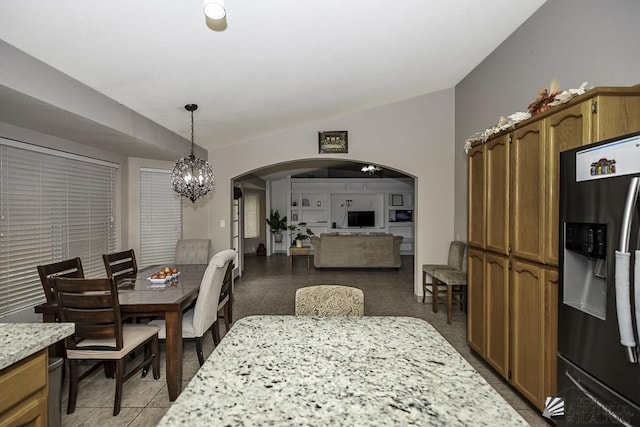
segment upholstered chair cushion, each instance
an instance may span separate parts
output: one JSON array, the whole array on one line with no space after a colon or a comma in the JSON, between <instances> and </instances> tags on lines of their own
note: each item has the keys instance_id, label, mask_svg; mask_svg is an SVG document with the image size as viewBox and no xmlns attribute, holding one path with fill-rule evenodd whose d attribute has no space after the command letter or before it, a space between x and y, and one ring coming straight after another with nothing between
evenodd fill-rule
<instances>
[{"instance_id":1,"label":"upholstered chair cushion","mask_svg":"<svg viewBox=\"0 0 640 427\"><path fill-rule=\"evenodd\" d=\"M300 316L364 316L364 294L362 290L357 288L337 285L317 285L297 289L295 297L295 315Z\"/></svg>"},{"instance_id":2,"label":"upholstered chair cushion","mask_svg":"<svg viewBox=\"0 0 640 427\"><path fill-rule=\"evenodd\" d=\"M210 253L211 249L211 241L208 239L180 239L176 245L175 256L174 260L176 264L208 264L211 257Z\"/></svg>"}]
</instances>

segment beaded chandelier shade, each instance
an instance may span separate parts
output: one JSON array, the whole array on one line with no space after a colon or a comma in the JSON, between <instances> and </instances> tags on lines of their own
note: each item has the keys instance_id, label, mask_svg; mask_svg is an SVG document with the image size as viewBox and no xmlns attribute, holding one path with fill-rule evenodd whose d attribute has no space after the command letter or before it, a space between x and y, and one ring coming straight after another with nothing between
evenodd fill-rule
<instances>
[{"instance_id":1,"label":"beaded chandelier shade","mask_svg":"<svg viewBox=\"0 0 640 427\"><path fill-rule=\"evenodd\" d=\"M191 113L191 150L190 155L175 162L171 174L172 187L180 196L188 198L193 202L206 195L212 188L214 181L213 169L206 161L195 157L194 152L194 131L193 112L199 107L195 104L188 104L184 108Z\"/></svg>"}]
</instances>

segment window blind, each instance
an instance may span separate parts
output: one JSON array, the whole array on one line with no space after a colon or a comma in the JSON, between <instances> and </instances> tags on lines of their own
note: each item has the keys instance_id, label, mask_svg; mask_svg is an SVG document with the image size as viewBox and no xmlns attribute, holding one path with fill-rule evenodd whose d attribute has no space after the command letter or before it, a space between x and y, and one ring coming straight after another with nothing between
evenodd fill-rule
<instances>
[{"instance_id":1,"label":"window blind","mask_svg":"<svg viewBox=\"0 0 640 427\"><path fill-rule=\"evenodd\" d=\"M115 219L116 165L109 166L106 162L101 162L47 150L35 151L26 144L0 139L0 317L37 305L46 299L35 266L77 257L82 259L85 276L96 277L104 274L102 254L115 251L117 231Z\"/></svg>"},{"instance_id":2,"label":"window blind","mask_svg":"<svg viewBox=\"0 0 640 427\"><path fill-rule=\"evenodd\" d=\"M171 189L171 178L169 170L141 169L140 174L140 201L141 205L140 212L140 251L139 262L141 268L156 264L170 264L174 262L175 249L177 241L182 237L182 204L179 196Z\"/></svg>"},{"instance_id":3,"label":"window blind","mask_svg":"<svg viewBox=\"0 0 640 427\"><path fill-rule=\"evenodd\" d=\"M246 193L244 197L244 238L255 238L259 237L258 215L259 201L258 195L254 193Z\"/></svg>"}]
</instances>

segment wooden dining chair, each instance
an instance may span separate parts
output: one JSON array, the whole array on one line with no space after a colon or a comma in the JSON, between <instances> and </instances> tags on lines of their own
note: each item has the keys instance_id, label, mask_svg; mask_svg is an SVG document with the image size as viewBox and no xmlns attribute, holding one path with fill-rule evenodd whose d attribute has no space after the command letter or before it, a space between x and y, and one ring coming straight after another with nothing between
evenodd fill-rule
<instances>
[{"instance_id":1,"label":"wooden dining chair","mask_svg":"<svg viewBox=\"0 0 640 427\"><path fill-rule=\"evenodd\" d=\"M50 264L38 265L37 269L46 299L48 303L53 303L56 301L51 280L52 277L56 276L61 277L84 278L84 274L81 259L78 257L66 260Z\"/></svg>"},{"instance_id":2,"label":"wooden dining chair","mask_svg":"<svg viewBox=\"0 0 640 427\"><path fill-rule=\"evenodd\" d=\"M229 249L215 254L209 262L202 279L197 299L193 308L183 313L182 318L182 334L183 340L195 340L197 356L201 366L204 362L202 339L206 331L210 331L215 344L217 339L215 330L217 325L218 313L221 291L229 264L233 262L236 255L235 250ZM166 329L165 320L157 319L149 323L160 327L159 335L160 339L166 339Z\"/></svg>"},{"instance_id":3,"label":"wooden dining chair","mask_svg":"<svg viewBox=\"0 0 640 427\"><path fill-rule=\"evenodd\" d=\"M232 261L228 265L225 272L218 305L218 319L223 319L227 331L229 330L232 323L233 290L233 273L234 265ZM214 332L214 343L217 345L220 341L219 325L216 325L213 330Z\"/></svg>"},{"instance_id":4,"label":"wooden dining chair","mask_svg":"<svg viewBox=\"0 0 640 427\"><path fill-rule=\"evenodd\" d=\"M297 289L295 295L295 316L363 316L364 314L364 294L362 290L357 288L347 286L335 285L315 285Z\"/></svg>"},{"instance_id":5,"label":"wooden dining chair","mask_svg":"<svg viewBox=\"0 0 640 427\"><path fill-rule=\"evenodd\" d=\"M119 283L122 279L129 278L135 278L137 274L137 266L135 253L133 249L123 251L109 254L103 254L103 260L108 278L113 277L116 283Z\"/></svg>"},{"instance_id":6,"label":"wooden dining chair","mask_svg":"<svg viewBox=\"0 0 640 427\"><path fill-rule=\"evenodd\" d=\"M160 375L159 364L159 355L158 326L145 324L123 324L122 322L116 285L114 278L89 279L58 277L53 277L52 282L61 321L75 323L75 333L65 340L67 357L70 374L67 414L75 412L79 382L102 365L109 363L115 365L115 380L116 384L113 416L120 414L123 383L142 369L152 365L154 379L158 379ZM126 374L125 372L125 360L135 349L145 348L143 360ZM96 361L93 366L80 373L79 366L81 361ZM147 344L151 347L150 353Z\"/></svg>"}]
</instances>

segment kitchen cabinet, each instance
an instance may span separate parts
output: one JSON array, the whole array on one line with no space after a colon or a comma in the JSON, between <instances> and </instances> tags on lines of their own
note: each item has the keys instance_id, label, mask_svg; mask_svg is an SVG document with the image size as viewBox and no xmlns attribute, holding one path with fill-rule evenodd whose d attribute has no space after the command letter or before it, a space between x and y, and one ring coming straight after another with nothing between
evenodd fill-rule
<instances>
[{"instance_id":1,"label":"kitchen cabinet","mask_svg":"<svg viewBox=\"0 0 640 427\"><path fill-rule=\"evenodd\" d=\"M511 203L510 207L511 231L510 236L512 256L539 262L543 262L544 248L544 232L545 158L544 129L541 122L537 121L513 131L511 153Z\"/></svg>"},{"instance_id":2,"label":"kitchen cabinet","mask_svg":"<svg viewBox=\"0 0 640 427\"><path fill-rule=\"evenodd\" d=\"M467 257L467 341L470 347L479 354L484 356L485 352L485 300L484 261L485 253L481 250L475 249L469 246Z\"/></svg>"},{"instance_id":3,"label":"kitchen cabinet","mask_svg":"<svg viewBox=\"0 0 640 427\"><path fill-rule=\"evenodd\" d=\"M486 199L485 184L485 145L481 144L474 147L469 151L468 166L468 245L477 248L485 248L485 230L486 214L485 203Z\"/></svg>"},{"instance_id":4,"label":"kitchen cabinet","mask_svg":"<svg viewBox=\"0 0 640 427\"><path fill-rule=\"evenodd\" d=\"M507 256L485 253L485 291L486 333L485 358L490 365L504 377L508 377L509 359L509 293L509 260Z\"/></svg>"},{"instance_id":5,"label":"kitchen cabinet","mask_svg":"<svg viewBox=\"0 0 640 427\"><path fill-rule=\"evenodd\" d=\"M543 388L544 382L544 359L545 349L544 340L545 314L544 269L539 265L517 260L512 263L511 292L511 344L509 381L530 401L540 408L544 403Z\"/></svg>"},{"instance_id":6,"label":"kitchen cabinet","mask_svg":"<svg viewBox=\"0 0 640 427\"><path fill-rule=\"evenodd\" d=\"M47 350L45 349L0 371L0 390L5 390L0 395L0 427L9 426L26 425L36 427L47 427L48 399L48 359Z\"/></svg>"},{"instance_id":7,"label":"kitchen cabinet","mask_svg":"<svg viewBox=\"0 0 640 427\"><path fill-rule=\"evenodd\" d=\"M469 292L469 308L467 328L468 344L502 375L527 399L542 410L546 397L555 395L557 384L556 370L559 242L559 154L563 151L640 130L640 85L628 88L596 88L563 104L515 125L513 129L494 135L484 143L475 145L469 152L468 167L469 192L468 196Z\"/></svg>"},{"instance_id":8,"label":"kitchen cabinet","mask_svg":"<svg viewBox=\"0 0 640 427\"><path fill-rule=\"evenodd\" d=\"M509 194L510 172L510 135L503 135L491 139L485 144L486 170L486 249L501 254L508 255L509 241Z\"/></svg>"}]
</instances>

